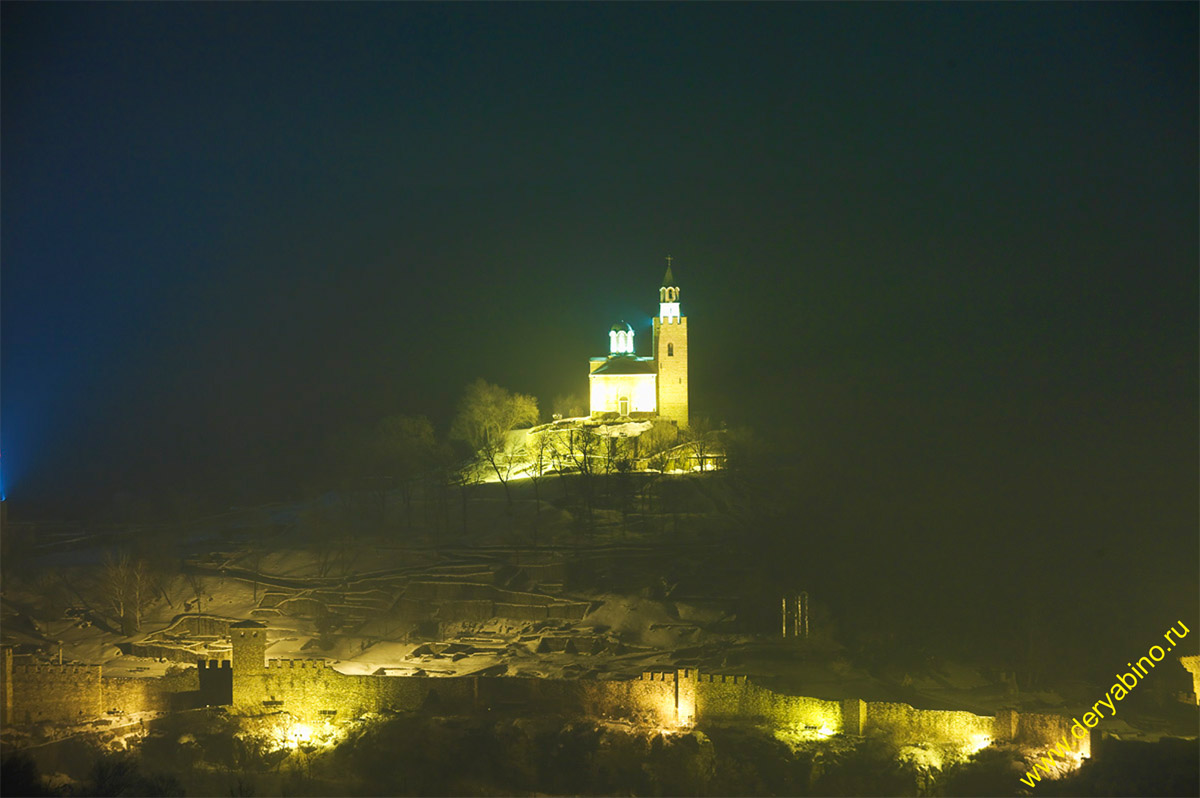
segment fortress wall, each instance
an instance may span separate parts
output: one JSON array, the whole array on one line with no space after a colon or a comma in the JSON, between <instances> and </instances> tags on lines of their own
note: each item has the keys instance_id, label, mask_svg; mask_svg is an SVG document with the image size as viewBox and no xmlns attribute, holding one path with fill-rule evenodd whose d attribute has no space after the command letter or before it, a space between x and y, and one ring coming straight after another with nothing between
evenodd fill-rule
<instances>
[{"instance_id":1,"label":"fortress wall","mask_svg":"<svg viewBox=\"0 0 1200 798\"><path fill-rule=\"evenodd\" d=\"M753 714L765 716L768 720L777 724L801 725L814 729L826 728L835 732L842 728L842 710L839 702L822 700L817 698L779 694L750 684L746 698Z\"/></svg>"},{"instance_id":2,"label":"fortress wall","mask_svg":"<svg viewBox=\"0 0 1200 798\"><path fill-rule=\"evenodd\" d=\"M475 677L474 708L478 710L499 711L515 709L521 712L545 715L578 715L584 713L585 699L578 680L549 680L536 677Z\"/></svg>"},{"instance_id":3,"label":"fortress wall","mask_svg":"<svg viewBox=\"0 0 1200 798\"><path fill-rule=\"evenodd\" d=\"M902 743L929 741L963 743L971 742L975 738L993 738L994 718L990 716L980 716L963 711L918 710L905 703L867 702L863 726L865 734L877 734L890 736Z\"/></svg>"},{"instance_id":4,"label":"fortress wall","mask_svg":"<svg viewBox=\"0 0 1200 798\"><path fill-rule=\"evenodd\" d=\"M102 705L105 711L117 711L125 713L148 712L165 712L171 709L171 693L162 679L133 677L103 677L102 682Z\"/></svg>"},{"instance_id":5,"label":"fortress wall","mask_svg":"<svg viewBox=\"0 0 1200 798\"><path fill-rule=\"evenodd\" d=\"M364 712L383 710L464 713L479 709L517 708L559 714L578 714L666 726L676 724L675 700L676 690L673 673L653 680L613 681L550 680L533 677L481 677L461 678L346 675L324 666L320 661L274 660L262 673L235 677L236 709L251 714L285 711L308 723L328 718L348 718Z\"/></svg>"},{"instance_id":6,"label":"fortress wall","mask_svg":"<svg viewBox=\"0 0 1200 798\"><path fill-rule=\"evenodd\" d=\"M591 717L626 720L636 723L670 727L676 725L675 696L675 684L673 677L669 680L665 679L621 681L599 681L593 682L579 681L582 713Z\"/></svg>"},{"instance_id":7,"label":"fortress wall","mask_svg":"<svg viewBox=\"0 0 1200 798\"><path fill-rule=\"evenodd\" d=\"M78 665L24 664L11 665L12 704L8 715L11 723L66 722L90 719L102 714L101 665Z\"/></svg>"},{"instance_id":8,"label":"fortress wall","mask_svg":"<svg viewBox=\"0 0 1200 798\"><path fill-rule=\"evenodd\" d=\"M214 706L227 705L232 703L232 669L230 660L208 660L199 662L196 670L198 695L197 704L201 706L209 705Z\"/></svg>"},{"instance_id":9,"label":"fortress wall","mask_svg":"<svg viewBox=\"0 0 1200 798\"><path fill-rule=\"evenodd\" d=\"M1200 656L1196 655L1180 656L1180 663L1182 667L1190 673L1192 680L1192 691L1190 695L1185 692L1183 700L1194 705L1200 704Z\"/></svg>"},{"instance_id":10,"label":"fortress wall","mask_svg":"<svg viewBox=\"0 0 1200 798\"><path fill-rule=\"evenodd\" d=\"M667 728L703 721L740 721L892 737L898 743L937 742L968 744L994 739L1039 748L1052 746L1065 736L1082 755L1091 755L1090 735L1079 741L1070 734L1072 720L1061 716L1003 711L995 718L957 711L918 710L907 704L850 700L838 702L772 692L740 676L703 674L691 669L644 672L639 680L599 681L510 677L399 677L341 674L322 660L272 660L260 669L239 673L227 662L212 661L159 678L102 677L100 665L13 665L9 659L12 693L10 723L88 720L114 708L125 712L167 711L182 700L219 705L230 685L235 710L248 714L286 712L305 723L344 719L383 710L462 714L479 710L505 710L614 719Z\"/></svg>"},{"instance_id":11,"label":"fortress wall","mask_svg":"<svg viewBox=\"0 0 1200 798\"><path fill-rule=\"evenodd\" d=\"M285 711L308 722L331 718L345 718L385 709L411 711L426 708L432 711L465 712L473 708L476 687L470 678L407 677L341 674L320 660L274 660L260 673L233 676L233 698L236 709L251 714Z\"/></svg>"},{"instance_id":12,"label":"fortress wall","mask_svg":"<svg viewBox=\"0 0 1200 798\"><path fill-rule=\"evenodd\" d=\"M817 729L825 727L836 732L842 728L842 710L839 702L777 693L754 684L743 676L700 674L696 686L696 716L708 720L750 720L781 725L801 725Z\"/></svg>"},{"instance_id":13,"label":"fortress wall","mask_svg":"<svg viewBox=\"0 0 1200 798\"><path fill-rule=\"evenodd\" d=\"M749 685L745 676L720 675L716 674L700 674L696 690L696 708L698 716L708 719L721 720L743 718L746 714L749 702L746 697Z\"/></svg>"},{"instance_id":14,"label":"fortress wall","mask_svg":"<svg viewBox=\"0 0 1200 798\"><path fill-rule=\"evenodd\" d=\"M1014 741L1019 744L1038 748L1051 747L1059 743L1065 736L1074 751L1085 756L1091 756L1091 730L1080 739L1071 734L1072 719L1059 715L1032 713L1013 713L1016 727Z\"/></svg>"},{"instance_id":15,"label":"fortress wall","mask_svg":"<svg viewBox=\"0 0 1200 798\"><path fill-rule=\"evenodd\" d=\"M385 709L397 711L423 711L452 714L470 712L475 705L477 687L475 678L405 677L373 676L349 676L335 673L338 679L334 686L339 695L350 695L361 710L378 711Z\"/></svg>"}]
</instances>

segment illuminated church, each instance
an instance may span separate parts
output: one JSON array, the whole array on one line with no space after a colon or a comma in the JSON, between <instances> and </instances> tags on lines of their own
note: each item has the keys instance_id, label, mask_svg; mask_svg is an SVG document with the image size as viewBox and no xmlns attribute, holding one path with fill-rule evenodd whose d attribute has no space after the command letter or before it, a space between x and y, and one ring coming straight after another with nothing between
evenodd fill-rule
<instances>
[{"instance_id":1,"label":"illuminated church","mask_svg":"<svg viewBox=\"0 0 1200 798\"><path fill-rule=\"evenodd\" d=\"M653 321L652 357L641 357L636 354L633 328L623 321L613 325L609 333L610 351L607 357L590 358L590 410L592 417L615 412L618 417L637 420L657 418L673 422L682 428L688 427L687 317L680 314L680 289L675 283L668 257L668 265L659 293L659 314Z\"/></svg>"}]
</instances>

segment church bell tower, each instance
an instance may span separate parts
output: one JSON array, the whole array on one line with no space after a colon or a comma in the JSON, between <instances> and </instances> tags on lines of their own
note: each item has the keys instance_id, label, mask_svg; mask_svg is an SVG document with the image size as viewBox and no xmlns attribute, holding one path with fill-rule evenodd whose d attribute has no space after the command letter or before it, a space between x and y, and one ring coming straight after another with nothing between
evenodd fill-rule
<instances>
[{"instance_id":1,"label":"church bell tower","mask_svg":"<svg viewBox=\"0 0 1200 798\"><path fill-rule=\"evenodd\" d=\"M687 317L680 314L680 289L675 283L669 256L668 265L660 289L660 313L653 321L654 350L657 369L657 409L659 417L677 423L680 428L686 428L689 422L688 395Z\"/></svg>"}]
</instances>

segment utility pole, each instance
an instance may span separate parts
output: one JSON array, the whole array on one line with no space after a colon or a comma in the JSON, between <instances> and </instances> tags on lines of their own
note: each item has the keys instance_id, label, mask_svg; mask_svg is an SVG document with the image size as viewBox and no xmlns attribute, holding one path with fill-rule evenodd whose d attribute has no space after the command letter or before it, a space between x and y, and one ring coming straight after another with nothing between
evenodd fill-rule
<instances>
[{"instance_id":1,"label":"utility pole","mask_svg":"<svg viewBox=\"0 0 1200 798\"><path fill-rule=\"evenodd\" d=\"M797 614L797 636L802 637L807 639L809 635L809 617L808 596L807 592L802 591L796 596Z\"/></svg>"}]
</instances>

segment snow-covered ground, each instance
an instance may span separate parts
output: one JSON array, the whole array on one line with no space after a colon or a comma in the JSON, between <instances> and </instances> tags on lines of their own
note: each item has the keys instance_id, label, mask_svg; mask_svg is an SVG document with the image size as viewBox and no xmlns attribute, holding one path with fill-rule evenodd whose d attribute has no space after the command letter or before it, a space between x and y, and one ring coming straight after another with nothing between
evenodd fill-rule
<instances>
[{"instance_id":1,"label":"snow-covered ground","mask_svg":"<svg viewBox=\"0 0 1200 798\"><path fill-rule=\"evenodd\" d=\"M182 571L162 570L138 634L123 636L102 588L106 542L90 552L74 540L66 553L49 549L5 577L3 596L4 641L49 659L104 664L107 675L160 676L170 663L160 658L128 655L130 644L162 645L206 657L227 657L228 642L216 636L202 637L183 630L179 618L197 614L230 620L257 619L269 625L268 658L324 658L342 673L461 675L484 672L516 676L629 678L653 667L685 666L718 673L747 674L773 689L815 697L902 701L927 708L964 709L987 715L1011 705L1032 711L1067 712L1080 697L1047 691L1015 693L1005 682L971 664L947 660L901 672L871 672L826 634L801 643L745 633L735 601L704 585L720 583L714 572L693 573L688 598L672 598L672 587L653 569L687 551L712 521L713 511L663 512L635 516L610 508L593 509L591 527L581 532L574 512L545 499L570 495L571 484L547 480L539 514L528 482L517 489L511 509L495 485L475 486L465 507L454 493L448 507L414 506L415 528L396 522L388 534L347 533L330 499L272 510L291 525L272 535L254 534L251 525L192 525L169 539L167 562L185 562ZM558 617L518 620L500 606L579 607ZM1152 733L1155 724L1122 717L1122 734ZM443 511L449 522L437 536L426 523ZM387 497L394 517L402 518L400 497ZM594 571L591 581L575 577L577 567ZM719 555L703 567L720 569Z\"/></svg>"}]
</instances>

